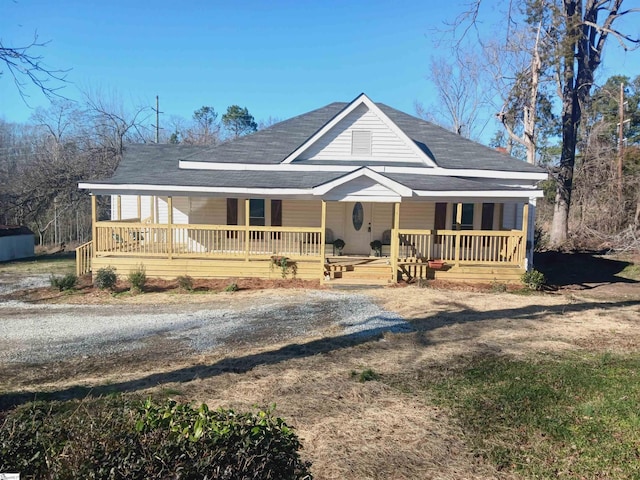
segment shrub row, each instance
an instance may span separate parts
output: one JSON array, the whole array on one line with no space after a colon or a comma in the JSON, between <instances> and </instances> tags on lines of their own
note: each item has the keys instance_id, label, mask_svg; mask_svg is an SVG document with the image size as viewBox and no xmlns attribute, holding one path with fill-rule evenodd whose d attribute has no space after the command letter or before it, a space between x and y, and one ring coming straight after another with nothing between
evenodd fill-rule
<instances>
[{"instance_id":1,"label":"shrub row","mask_svg":"<svg viewBox=\"0 0 640 480\"><path fill-rule=\"evenodd\" d=\"M137 479L160 478L185 479L311 479L309 463L301 461L298 451L302 446L296 435L283 420L272 415L271 410L246 413L239 413L232 410L210 410L204 404L198 409L170 400L161 404L148 400L144 402L129 400L122 396L63 402L33 402L17 408L6 415L0 426L0 472L21 472L21 479Z\"/></svg>"}]
</instances>

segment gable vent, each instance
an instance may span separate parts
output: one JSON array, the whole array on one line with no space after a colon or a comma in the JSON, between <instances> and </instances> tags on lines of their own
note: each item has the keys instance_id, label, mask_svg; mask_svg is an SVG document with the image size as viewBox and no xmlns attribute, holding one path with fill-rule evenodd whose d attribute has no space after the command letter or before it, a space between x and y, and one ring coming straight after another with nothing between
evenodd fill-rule
<instances>
[{"instance_id":1,"label":"gable vent","mask_svg":"<svg viewBox=\"0 0 640 480\"><path fill-rule=\"evenodd\" d=\"M352 130L352 145L351 154L354 155L371 156L371 142L372 132L368 130Z\"/></svg>"}]
</instances>

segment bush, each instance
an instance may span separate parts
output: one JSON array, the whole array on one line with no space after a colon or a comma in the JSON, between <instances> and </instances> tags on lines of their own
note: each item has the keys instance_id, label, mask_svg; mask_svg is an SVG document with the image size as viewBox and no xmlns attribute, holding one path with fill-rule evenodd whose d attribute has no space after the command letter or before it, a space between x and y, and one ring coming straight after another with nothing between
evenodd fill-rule
<instances>
[{"instance_id":1,"label":"bush","mask_svg":"<svg viewBox=\"0 0 640 480\"><path fill-rule=\"evenodd\" d=\"M181 276L177 277L177 282L178 286L181 290L190 292L193 291L193 280L191 276L185 275L186 276Z\"/></svg>"},{"instance_id":2,"label":"bush","mask_svg":"<svg viewBox=\"0 0 640 480\"><path fill-rule=\"evenodd\" d=\"M59 291L66 291L75 289L78 281L78 277L72 273L70 273L62 277L58 277L51 275L50 279L50 283L51 287L59 289Z\"/></svg>"},{"instance_id":3,"label":"bush","mask_svg":"<svg viewBox=\"0 0 640 480\"><path fill-rule=\"evenodd\" d=\"M117 277L115 272L115 268L109 266L101 268L96 272L94 279L94 284L97 288L102 289L113 289L115 286L117 281Z\"/></svg>"},{"instance_id":4,"label":"bush","mask_svg":"<svg viewBox=\"0 0 640 480\"><path fill-rule=\"evenodd\" d=\"M144 268L141 264L136 270L130 272L128 276L128 280L130 284L132 291L137 292L141 292L145 285L147 280L146 273Z\"/></svg>"},{"instance_id":5,"label":"bush","mask_svg":"<svg viewBox=\"0 0 640 480\"><path fill-rule=\"evenodd\" d=\"M544 274L537 270L531 269L523 274L521 277L521 280L524 285L530 289L538 291L542 289L546 281Z\"/></svg>"},{"instance_id":6,"label":"bush","mask_svg":"<svg viewBox=\"0 0 640 480\"><path fill-rule=\"evenodd\" d=\"M231 283L226 287L224 291L227 292L235 292L239 290L237 283Z\"/></svg>"},{"instance_id":7,"label":"bush","mask_svg":"<svg viewBox=\"0 0 640 480\"><path fill-rule=\"evenodd\" d=\"M204 403L199 409L170 400L160 404L130 400L122 396L63 402L36 402L27 404L8 413L0 426L0 471L19 471L26 478L79 478L112 479L182 478L237 479L275 478L287 480L310 479L309 463L301 461L298 451L303 447L292 429L281 419L273 416L270 410L247 413L224 410L210 411Z\"/></svg>"}]
</instances>

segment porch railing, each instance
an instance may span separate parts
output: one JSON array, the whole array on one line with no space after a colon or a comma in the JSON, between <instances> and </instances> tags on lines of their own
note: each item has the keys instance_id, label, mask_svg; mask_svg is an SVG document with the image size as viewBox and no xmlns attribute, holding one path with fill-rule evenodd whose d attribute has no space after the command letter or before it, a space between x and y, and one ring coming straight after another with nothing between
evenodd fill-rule
<instances>
[{"instance_id":1,"label":"porch railing","mask_svg":"<svg viewBox=\"0 0 640 480\"><path fill-rule=\"evenodd\" d=\"M96 223L96 232L95 255L143 256L154 257L197 257L268 258L274 255L284 255L292 258L301 257L320 257L324 254L321 242L321 228L305 227L277 227L175 224L155 224L105 221Z\"/></svg>"},{"instance_id":2,"label":"porch railing","mask_svg":"<svg viewBox=\"0 0 640 480\"><path fill-rule=\"evenodd\" d=\"M90 241L83 244L76 248L76 275L81 276L87 274L91 272L91 260L93 256L93 241Z\"/></svg>"},{"instance_id":3,"label":"porch railing","mask_svg":"<svg viewBox=\"0 0 640 480\"><path fill-rule=\"evenodd\" d=\"M457 265L466 264L504 264L522 266L526 253L526 243L523 232L518 230L506 231L432 230L433 231L399 229L398 234L398 258L443 260L448 263Z\"/></svg>"}]
</instances>

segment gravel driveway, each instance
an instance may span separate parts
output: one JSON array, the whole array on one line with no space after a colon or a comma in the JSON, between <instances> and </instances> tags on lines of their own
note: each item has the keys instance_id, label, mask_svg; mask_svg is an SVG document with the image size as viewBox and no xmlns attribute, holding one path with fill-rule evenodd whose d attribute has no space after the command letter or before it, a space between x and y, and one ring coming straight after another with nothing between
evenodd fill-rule
<instances>
[{"instance_id":1,"label":"gravel driveway","mask_svg":"<svg viewBox=\"0 0 640 480\"><path fill-rule=\"evenodd\" d=\"M269 342L281 341L290 338L316 334L329 327L338 326L338 335L374 335L384 331L409 331L412 327L396 314L383 310L365 295L350 292L279 290L243 298L242 294L220 294L213 303L146 305L74 305L30 304L12 301L0 301L0 363L27 363L34 364L80 357L99 356L145 348L149 342L159 338L180 344L180 352L186 354L211 351L226 344ZM19 285L12 284L5 278L0 278L0 293L7 293L14 287L22 288L42 285L49 277L39 276L22 279Z\"/></svg>"}]
</instances>

